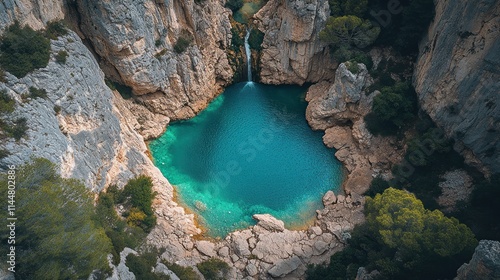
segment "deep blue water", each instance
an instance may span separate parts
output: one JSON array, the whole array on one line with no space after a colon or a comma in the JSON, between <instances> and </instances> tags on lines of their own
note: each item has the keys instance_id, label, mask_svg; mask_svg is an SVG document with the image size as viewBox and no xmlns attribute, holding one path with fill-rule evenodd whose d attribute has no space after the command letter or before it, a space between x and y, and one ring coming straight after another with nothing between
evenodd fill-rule
<instances>
[{"instance_id":1,"label":"deep blue water","mask_svg":"<svg viewBox=\"0 0 500 280\"><path fill-rule=\"evenodd\" d=\"M201 223L207 230L208 235L214 237L224 237L227 233L254 224L251 215L258 213L269 213L280 219L284 220L287 227L300 227L314 218L316 209L322 209L321 197L330 188L338 193L343 179L343 170L340 162L335 159L333 149L328 149L322 142L322 132L312 132L305 119L306 103L304 99L306 88L293 86L270 86L253 83L239 83L228 88L197 116L187 121L181 121L170 124L165 134L149 144L155 163L170 182L177 187L180 202L198 214Z\"/></svg>"}]
</instances>

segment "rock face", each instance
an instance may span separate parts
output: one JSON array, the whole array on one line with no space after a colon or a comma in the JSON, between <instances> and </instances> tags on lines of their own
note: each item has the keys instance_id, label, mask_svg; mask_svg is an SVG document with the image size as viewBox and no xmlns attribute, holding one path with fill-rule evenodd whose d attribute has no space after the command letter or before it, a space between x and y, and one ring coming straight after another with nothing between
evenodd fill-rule
<instances>
[{"instance_id":1,"label":"rock face","mask_svg":"<svg viewBox=\"0 0 500 280\"><path fill-rule=\"evenodd\" d=\"M165 1L161 4L157 1L137 0L88 1L78 0L78 9L81 15L81 29L91 42L95 50L104 60L101 64L106 66L107 74L132 88L139 98L152 112L159 113L174 119L183 119L192 117L209 103L232 78L232 72L225 53L231 41L229 15L230 11L222 7L221 3L215 0L204 1L198 5L193 1ZM181 37L191 41L190 46L182 52L174 50L174 46Z\"/></svg>"},{"instance_id":2,"label":"rock face","mask_svg":"<svg viewBox=\"0 0 500 280\"><path fill-rule=\"evenodd\" d=\"M460 267L457 272L457 276L454 280L460 280L491 279L500 279L500 242L496 241L485 240L481 240L476 248L471 260L468 264L465 264Z\"/></svg>"},{"instance_id":3,"label":"rock face","mask_svg":"<svg viewBox=\"0 0 500 280\"><path fill-rule=\"evenodd\" d=\"M296 0L270 0L254 17L259 30L265 33L262 47L260 68L261 68L260 76L263 83L272 84L302 84L306 82L316 82L324 80L332 80L336 64L330 58L327 45L319 40L318 34L325 25L330 12L327 0L314 0L310 1Z\"/></svg>"},{"instance_id":4,"label":"rock face","mask_svg":"<svg viewBox=\"0 0 500 280\"><path fill-rule=\"evenodd\" d=\"M454 138L457 143L455 149L462 152L469 161L473 163L479 161L483 166L486 173L500 171L500 144L498 140L500 133L500 51L500 0L485 0L473 2L462 0L437 1L436 16L420 46L420 52L414 76L414 84L422 107L440 127L444 129L447 135Z\"/></svg>"},{"instance_id":5,"label":"rock face","mask_svg":"<svg viewBox=\"0 0 500 280\"><path fill-rule=\"evenodd\" d=\"M8 26L17 20L22 25L27 24L36 30L44 28L46 23L49 21L63 19L64 17L64 5L65 1L61 0L41 0L37 1L29 0L5 0L0 3L0 34Z\"/></svg>"},{"instance_id":6,"label":"rock face","mask_svg":"<svg viewBox=\"0 0 500 280\"><path fill-rule=\"evenodd\" d=\"M325 130L323 141L327 147L337 149L335 155L344 165L348 172L347 178L344 184L344 190L349 193L353 191L359 194L365 193L374 175L380 175L387 178L391 176L390 171L392 164L399 162L402 157L403 151L397 149L397 142L395 138L389 137L374 137L366 128L363 117L370 112L374 97L378 92L365 95L365 89L371 81L366 68L363 64L358 64L360 71L355 74L350 72L343 62L338 68L335 74L335 79L333 83L321 82L310 87L305 98L309 103L306 110L306 119L312 128L318 130Z\"/></svg>"}]
</instances>

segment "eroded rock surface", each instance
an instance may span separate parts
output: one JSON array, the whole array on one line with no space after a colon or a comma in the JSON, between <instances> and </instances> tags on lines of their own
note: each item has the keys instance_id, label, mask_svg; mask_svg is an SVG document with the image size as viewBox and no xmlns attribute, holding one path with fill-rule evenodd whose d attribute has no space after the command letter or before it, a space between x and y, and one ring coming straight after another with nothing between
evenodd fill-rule
<instances>
[{"instance_id":1,"label":"eroded rock surface","mask_svg":"<svg viewBox=\"0 0 500 280\"><path fill-rule=\"evenodd\" d=\"M104 60L101 64L106 65L110 76L133 88L135 94L140 95L139 100L152 112L159 113L174 119L183 119L191 117L204 108L232 79L232 72L227 59L226 52L231 40L230 24L228 16L230 11L222 7L221 3L215 0L205 1L197 4L193 1L169 1L123 0L102 1L94 0L90 1L78 1L78 9L81 15L81 29L92 43L95 50ZM180 37L192 41L184 51L173 49Z\"/></svg>"},{"instance_id":2,"label":"eroded rock surface","mask_svg":"<svg viewBox=\"0 0 500 280\"><path fill-rule=\"evenodd\" d=\"M435 20L431 24L427 35L420 45L420 54L415 68L414 79L414 84L421 106L439 126L443 128L448 136L454 138L457 143L455 149L461 152L469 162L483 168L484 173L497 172L500 168L500 144L498 140L500 131L500 51L500 0L485 0L473 2L463 0L437 1Z\"/></svg>"},{"instance_id":3,"label":"eroded rock surface","mask_svg":"<svg viewBox=\"0 0 500 280\"><path fill-rule=\"evenodd\" d=\"M482 279L489 280L500 279L500 242L496 241L486 240L481 240L476 248L471 260L468 264L465 264L460 267L457 272L457 276L454 280L469 280Z\"/></svg>"},{"instance_id":4,"label":"eroded rock surface","mask_svg":"<svg viewBox=\"0 0 500 280\"><path fill-rule=\"evenodd\" d=\"M303 1L287 0L271 0L254 16L258 27L265 34L261 53L260 74L261 82L269 84L302 84L306 82L318 82L324 80L332 80L336 63L330 59L327 45L319 40L319 33L325 25L330 13L328 1L324 0Z\"/></svg>"},{"instance_id":5,"label":"eroded rock surface","mask_svg":"<svg viewBox=\"0 0 500 280\"><path fill-rule=\"evenodd\" d=\"M366 68L363 64L358 64L360 71L355 74L349 71L345 63L341 63L335 74L335 79L333 83L321 82L310 87L305 98L309 103L306 110L306 118L311 128L326 131L322 141L330 148L334 148L338 151L334 154L344 165L349 173L343 187L348 194L352 191L362 195L368 188L373 177L379 175L389 179L391 175L390 170L393 164L400 161L403 153L395 138L387 137L373 136L366 128L363 117L370 112L374 96L379 93L377 91L368 95L364 92L371 81Z\"/></svg>"}]
</instances>

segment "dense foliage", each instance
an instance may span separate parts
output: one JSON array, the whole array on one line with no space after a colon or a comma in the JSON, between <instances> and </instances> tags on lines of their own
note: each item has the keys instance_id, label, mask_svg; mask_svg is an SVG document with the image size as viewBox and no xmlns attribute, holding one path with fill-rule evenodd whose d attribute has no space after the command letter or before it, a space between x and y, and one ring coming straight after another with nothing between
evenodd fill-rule
<instances>
[{"instance_id":1,"label":"dense foliage","mask_svg":"<svg viewBox=\"0 0 500 280\"><path fill-rule=\"evenodd\" d=\"M377 134L388 135L395 134L401 131L401 129L408 126L415 117L417 109L417 103L415 91L409 83L404 82L400 82L391 87L385 87L381 89L381 93L374 98L372 108L372 112L365 117L365 121L368 129L372 134L379 135Z\"/></svg>"},{"instance_id":2,"label":"dense foliage","mask_svg":"<svg viewBox=\"0 0 500 280\"><path fill-rule=\"evenodd\" d=\"M156 223L156 217L153 212L152 205L152 201L156 195L152 190L152 186L153 186L151 178L142 175L134 179L131 179L125 186L123 190L119 195L119 202L128 206L129 211L127 214L127 224L141 227L144 231L148 232L153 228Z\"/></svg>"},{"instance_id":3,"label":"dense foliage","mask_svg":"<svg viewBox=\"0 0 500 280\"><path fill-rule=\"evenodd\" d=\"M206 280L221 280L225 279L225 276L229 270L229 265L223 261L218 259L213 258L202 262L198 264L197 265L198 270L202 273Z\"/></svg>"},{"instance_id":4,"label":"dense foliage","mask_svg":"<svg viewBox=\"0 0 500 280\"><path fill-rule=\"evenodd\" d=\"M17 23L15 23L8 28L1 38L0 47L0 66L7 71L19 78L23 77L30 72L36 69L46 67L50 57L50 43L49 39L45 38L42 32L35 31L28 26L22 27Z\"/></svg>"},{"instance_id":5,"label":"dense foliage","mask_svg":"<svg viewBox=\"0 0 500 280\"><path fill-rule=\"evenodd\" d=\"M366 218L366 223L356 227L346 249L332 256L330 264L326 266L310 267L307 273L309 279L354 279L359 267L364 266L369 271L377 270L379 274L377 279L433 279L452 278L455 274L458 267L469 259L477 243L471 230L454 218L445 217L439 210L430 211L424 208L422 203L412 194L405 191L390 188L372 198L368 198L365 206Z\"/></svg>"},{"instance_id":6,"label":"dense foliage","mask_svg":"<svg viewBox=\"0 0 500 280\"><path fill-rule=\"evenodd\" d=\"M55 165L44 159L35 159L30 163L25 165L16 170L16 209L15 216L19 219L16 223L16 278L23 279L86 279L94 269L109 270L106 258L111 245L103 230L97 226L91 218L93 211L93 199L82 183L71 179L63 179L57 174ZM7 177L3 176L0 180L1 193L7 194ZM1 233L2 244L7 244L7 228L3 227ZM1 211L0 216L6 221L7 211ZM6 250L7 246L1 246L2 250Z\"/></svg>"},{"instance_id":7,"label":"dense foliage","mask_svg":"<svg viewBox=\"0 0 500 280\"><path fill-rule=\"evenodd\" d=\"M415 54L418 50L418 44L428 27L435 14L434 4L434 0L402 0L398 1L386 0L370 0L368 5L369 15L369 19L380 25L382 29L376 43L377 45L392 46L402 53L407 54Z\"/></svg>"},{"instance_id":8,"label":"dense foliage","mask_svg":"<svg viewBox=\"0 0 500 280\"><path fill-rule=\"evenodd\" d=\"M373 26L369 20L364 20L356 16L348 15L349 16L333 17L329 18L324 29L319 34L321 40L329 44L336 49L341 47L348 48L356 48L361 49L366 47L373 43L377 37L380 31L380 28Z\"/></svg>"},{"instance_id":9,"label":"dense foliage","mask_svg":"<svg viewBox=\"0 0 500 280\"><path fill-rule=\"evenodd\" d=\"M141 255L137 256L133 254L129 254L126 259L126 264L130 271L134 273L135 278L138 280L167 280L171 278L166 275L158 273L153 273L152 270L156 265L158 252L157 253L155 250L146 252Z\"/></svg>"},{"instance_id":10,"label":"dense foliage","mask_svg":"<svg viewBox=\"0 0 500 280\"><path fill-rule=\"evenodd\" d=\"M234 12L238 11L244 4L243 0L228 0L225 5L225 7L230 9Z\"/></svg>"},{"instance_id":11,"label":"dense foliage","mask_svg":"<svg viewBox=\"0 0 500 280\"><path fill-rule=\"evenodd\" d=\"M186 280L199 280L200 277L198 275L194 270L192 267L186 267L173 263L168 262L164 262L164 263L169 269L170 270L175 273L175 275L179 277L179 279Z\"/></svg>"},{"instance_id":12,"label":"dense foliage","mask_svg":"<svg viewBox=\"0 0 500 280\"><path fill-rule=\"evenodd\" d=\"M329 0L330 11L331 11L330 15L334 17L338 17L342 16L351 15L361 18L364 16L368 6L368 0Z\"/></svg>"}]
</instances>

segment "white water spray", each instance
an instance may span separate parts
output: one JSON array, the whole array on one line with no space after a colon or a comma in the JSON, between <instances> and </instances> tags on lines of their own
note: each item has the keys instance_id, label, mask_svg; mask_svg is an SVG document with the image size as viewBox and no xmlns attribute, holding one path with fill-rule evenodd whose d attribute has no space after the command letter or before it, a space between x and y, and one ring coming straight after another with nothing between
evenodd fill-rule
<instances>
[{"instance_id":1,"label":"white water spray","mask_svg":"<svg viewBox=\"0 0 500 280\"><path fill-rule=\"evenodd\" d=\"M251 62L251 52L250 47L248 41L251 32L251 28L248 28L244 39L245 49L247 60L247 80L251 82L252 81Z\"/></svg>"}]
</instances>

